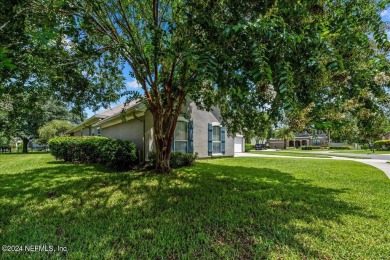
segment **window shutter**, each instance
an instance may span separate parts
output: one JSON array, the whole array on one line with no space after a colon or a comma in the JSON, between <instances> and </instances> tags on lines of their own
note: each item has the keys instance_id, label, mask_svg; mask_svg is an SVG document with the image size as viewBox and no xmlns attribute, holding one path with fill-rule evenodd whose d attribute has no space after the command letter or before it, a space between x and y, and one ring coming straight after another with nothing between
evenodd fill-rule
<instances>
[{"instance_id":1,"label":"window shutter","mask_svg":"<svg viewBox=\"0 0 390 260\"><path fill-rule=\"evenodd\" d=\"M175 130L172 138L171 151L172 153L174 150L175 136Z\"/></svg>"},{"instance_id":2,"label":"window shutter","mask_svg":"<svg viewBox=\"0 0 390 260\"><path fill-rule=\"evenodd\" d=\"M193 152L193 121L189 121L191 122L188 122L188 147L187 152L191 154L193 154L194 150Z\"/></svg>"},{"instance_id":3,"label":"window shutter","mask_svg":"<svg viewBox=\"0 0 390 260\"><path fill-rule=\"evenodd\" d=\"M212 130L213 132L212 124L209 123L208 126L208 151L209 155L211 155L213 150L212 147Z\"/></svg>"},{"instance_id":4,"label":"window shutter","mask_svg":"<svg viewBox=\"0 0 390 260\"><path fill-rule=\"evenodd\" d=\"M222 127L221 130L221 150L222 154L225 154L225 135L226 131L225 127Z\"/></svg>"}]
</instances>

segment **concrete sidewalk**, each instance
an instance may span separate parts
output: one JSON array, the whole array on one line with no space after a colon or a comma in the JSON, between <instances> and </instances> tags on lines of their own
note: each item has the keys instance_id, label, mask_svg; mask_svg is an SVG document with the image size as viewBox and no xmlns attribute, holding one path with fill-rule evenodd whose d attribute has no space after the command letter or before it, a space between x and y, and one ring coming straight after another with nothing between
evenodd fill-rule
<instances>
[{"instance_id":1,"label":"concrete sidewalk","mask_svg":"<svg viewBox=\"0 0 390 260\"><path fill-rule=\"evenodd\" d=\"M285 158L291 158L304 159L325 160L345 160L354 161L366 164L374 167L384 172L389 179L390 179L390 164L387 163L388 160L372 159L359 159L343 157L332 156L329 154L325 154L332 157L330 158L307 157L291 156L268 155L264 154L241 153L235 153L234 157L264 157Z\"/></svg>"}]
</instances>

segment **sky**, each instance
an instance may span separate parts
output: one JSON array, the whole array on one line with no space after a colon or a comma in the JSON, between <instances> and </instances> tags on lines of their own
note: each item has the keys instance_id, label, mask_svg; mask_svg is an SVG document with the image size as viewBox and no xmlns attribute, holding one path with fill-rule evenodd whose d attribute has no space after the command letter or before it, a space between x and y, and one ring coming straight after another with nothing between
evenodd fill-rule
<instances>
[{"instance_id":1,"label":"sky","mask_svg":"<svg viewBox=\"0 0 390 260\"><path fill-rule=\"evenodd\" d=\"M141 92L139 93L143 93L143 91L141 87L136 80L131 77L129 73L131 69L127 64L123 70L123 74L125 78L125 82L126 90L135 90ZM389 4L385 10L381 12L381 17L383 21L388 22L390 23L390 6ZM112 105L110 106L115 106L121 103L125 102L126 97L122 97L118 102L110 104ZM86 109L87 116L88 118L94 115L96 113L90 109ZM390 28L387 32L388 37L390 40ZM98 113L104 110L104 108L101 109L97 111L95 112Z\"/></svg>"}]
</instances>

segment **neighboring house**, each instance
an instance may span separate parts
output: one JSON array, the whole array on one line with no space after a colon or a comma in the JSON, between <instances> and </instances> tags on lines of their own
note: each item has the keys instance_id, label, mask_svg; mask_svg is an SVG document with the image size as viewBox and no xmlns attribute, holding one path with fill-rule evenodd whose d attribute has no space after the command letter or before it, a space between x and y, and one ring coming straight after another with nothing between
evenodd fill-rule
<instances>
[{"instance_id":1,"label":"neighboring house","mask_svg":"<svg viewBox=\"0 0 390 260\"><path fill-rule=\"evenodd\" d=\"M385 140L390 140L390 132L389 132L385 134L383 136L384 141Z\"/></svg>"},{"instance_id":2,"label":"neighboring house","mask_svg":"<svg viewBox=\"0 0 390 260\"><path fill-rule=\"evenodd\" d=\"M329 144L329 139L327 134L323 133L320 131L314 131L316 132L312 135L308 134L307 132L298 134L295 134L295 136L294 140L288 140L287 143L287 147L292 147L299 148L305 146L328 146ZM268 143L270 147L270 148L283 149L284 147L284 140L282 139L269 139Z\"/></svg>"},{"instance_id":3,"label":"neighboring house","mask_svg":"<svg viewBox=\"0 0 390 260\"><path fill-rule=\"evenodd\" d=\"M187 114L189 118L179 117L175 131L172 147L172 151L188 153L198 153L199 158L225 156L234 156L235 152L244 152L244 139L241 135L229 136L225 127L221 126L219 109L215 108L210 112L198 109L194 102L188 102L183 108L182 112ZM153 132L153 119L152 114L143 103L137 100L124 105L123 104L95 115L66 132L72 136L88 136L99 135L111 138L116 138L133 141L137 148L139 155L143 160L147 157L149 152L155 150Z\"/></svg>"},{"instance_id":4,"label":"neighboring house","mask_svg":"<svg viewBox=\"0 0 390 260\"><path fill-rule=\"evenodd\" d=\"M250 143L250 144L254 145L259 144L267 144L267 139L263 138L255 137L253 138L251 138Z\"/></svg>"}]
</instances>

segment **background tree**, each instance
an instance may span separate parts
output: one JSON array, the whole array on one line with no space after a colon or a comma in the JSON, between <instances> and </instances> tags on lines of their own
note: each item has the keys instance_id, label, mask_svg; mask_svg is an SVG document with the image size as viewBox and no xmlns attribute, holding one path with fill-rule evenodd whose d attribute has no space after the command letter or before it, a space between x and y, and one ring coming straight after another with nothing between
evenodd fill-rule
<instances>
[{"instance_id":1,"label":"background tree","mask_svg":"<svg viewBox=\"0 0 390 260\"><path fill-rule=\"evenodd\" d=\"M284 149L288 148L287 147L287 141L290 140L295 140L295 135L294 133L289 127L285 126L286 127L279 128L279 129L275 131L275 137L278 138L283 139L284 141Z\"/></svg>"},{"instance_id":2,"label":"background tree","mask_svg":"<svg viewBox=\"0 0 390 260\"><path fill-rule=\"evenodd\" d=\"M9 110L6 115L7 124L3 128L5 133L9 136L19 137L23 142L23 153L27 153L28 151L27 147L30 140L38 138L38 129L46 123L56 119L65 120L77 123L81 122L82 120L78 114L75 114L68 110L68 106L64 103L53 97L48 99L41 99L38 94L34 97L21 93L13 103L12 101L12 109Z\"/></svg>"},{"instance_id":3,"label":"background tree","mask_svg":"<svg viewBox=\"0 0 390 260\"><path fill-rule=\"evenodd\" d=\"M64 120L53 120L45 124L38 129L39 139L39 141L46 144L52 138L56 136L61 136L68 130L75 126L68 121Z\"/></svg>"},{"instance_id":4,"label":"background tree","mask_svg":"<svg viewBox=\"0 0 390 260\"><path fill-rule=\"evenodd\" d=\"M24 152L26 152L28 140L32 136L37 136L37 129L43 124L53 119L69 119L64 115L70 108L75 117L81 118L85 107L99 108L101 104L106 105L118 99L120 90L124 87L123 77L119 60L107 58L107 54L88 48L86 40L77 45L72 45L69 35L76 32L72 23L74 19L51 12L55 6L61 5L60 1L37 1L13 0L11 1L0 1L0 106L5 107L0 126L0 132L7 136L17 135L24 140Z\"/></svg>"}]
</instances>

